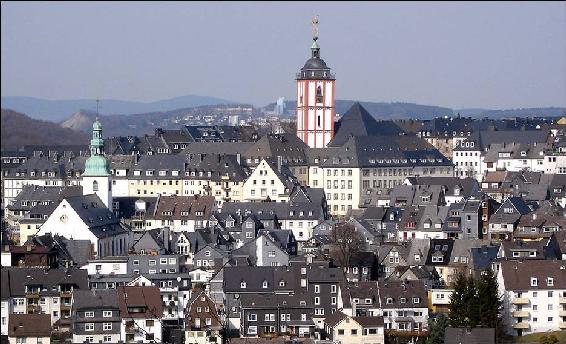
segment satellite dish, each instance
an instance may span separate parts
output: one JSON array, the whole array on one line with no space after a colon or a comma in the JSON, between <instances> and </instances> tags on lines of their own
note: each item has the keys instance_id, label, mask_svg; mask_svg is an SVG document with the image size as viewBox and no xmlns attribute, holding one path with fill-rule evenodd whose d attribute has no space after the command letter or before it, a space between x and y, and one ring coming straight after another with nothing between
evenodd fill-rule
<instances>
[{"instance_id":1,"label":"satellite dish","mask_svg":"<svg viewBox=\"0 0 566 344\"><path fill-rule=\"evenodd\" d=\"M181 277L179 277L181 276L177 277L177 281L180 282L181 282Z\"/></svg>"}]
</instances>

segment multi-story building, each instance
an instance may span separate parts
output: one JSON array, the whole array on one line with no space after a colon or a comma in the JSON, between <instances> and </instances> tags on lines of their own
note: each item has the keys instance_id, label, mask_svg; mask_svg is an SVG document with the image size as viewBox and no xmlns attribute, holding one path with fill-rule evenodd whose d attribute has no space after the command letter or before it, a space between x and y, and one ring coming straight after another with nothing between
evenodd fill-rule
<instances>
[{"instance_id":1,"label":"multi-story building","mask_svg":"<svg viewBox=\"0 0 566 344\"><path fill-rule=\"evenodd\" d=\"M72 322L73 343L85 343L83 342L96 343L100 342L109 343L115 343L121 340L120 334L121 322L120 310L118 306L117 290L76 290L73 295Z\"/></svg>"},{"instance_id":2,"label":"multi-story building","mask_svg":"<svg viewBox=\"0 0 566 344\"><path fill-rule=\"evenodd\" d=\"M386 333L388 330L399 331L414 331L418 332L427 330L428 326L428 315L427 292L423 281L379 281L379 285L380 303L383 310L383 315Z\"/></svg>"},{"instance_id":3,"label":"multi-story building","mask_svg":"<svg viewBox=\"0 0 566 344\"><path fill-rule=\"evenodd\" d=\"M501 267L498 272L497 277L500 292L503 302L503 319L506 333L517 336L538 332L558 331L566 329L566 264L559 260L509 260L501 262Z\"/></svg>"},{"instance_id":4,"label":"multi-story building","mask_svg":"<svg viewBox=\"0 0 566 344\"><path fill-rule=\"evenodd\" d=\"M309 186L314 187L324 187L332 215L345 215L350 209L357 209L361 206L375 205L375 199L387 194L392 187L402 184L407 176L453 176L453 164L431 145L415 136L407 135L399 135L401 129L379 124L360 104L355 104L341 119L339 128L334 138L325 149L310 149L306 151L309 161Z\"/></svg>"},{"instance_id":5,"label":"multi-story building","mask_svg":"<svg viewBox=\"0 0 566 344\"><path fill-rule=\"evenodd\" d=\"M38 314L43 313L50 316L51 325L58 323L61 330L70 326L71 309L73 302L73 293L77 290L88 290L88 279L86 271L77 269L57 269L35 268L2 268L2 280L9 282L8 286L3 282L2 296L3 300L9 300L2 309L2 317L7 319L7 314Z\"/></svg>"},{"instance_id":6,"label":"multi-story building","mask_svg":"<svg viewBox=\"0 0 566 344\"><path fill-rule=\"evenodd\" d=\"M158 342L162 342L162 324L161 320L163 312L162 302L159 289L153 286L123 286L117 288L118 299L118 303L122 320L121 325L121 337L126 343L131 342L140 342L145 343Z\"/></svg>"},{"instance_id":7,"label":"multi-story building","mask_svg":"<svg viewBox=\"0 0 566 344\"><path fill-rule=\"evenodd\" d=\"M221 332L223 325L221 318L216 305L204 291L195 291L187 303L185 314L185 343L190 344L203 344L218 343L221 338Z\"/></svg>"}]
</instances>

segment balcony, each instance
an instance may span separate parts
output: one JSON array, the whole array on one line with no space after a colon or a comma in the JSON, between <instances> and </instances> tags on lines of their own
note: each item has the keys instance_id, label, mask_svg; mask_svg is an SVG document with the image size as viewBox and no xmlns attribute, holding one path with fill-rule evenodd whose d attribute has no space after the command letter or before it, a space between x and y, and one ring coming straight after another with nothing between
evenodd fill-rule
<instances>
[{"instance_id":1,"label":"balcony","mask_svg":"<svg viewBox=\"0 0 566 344\"><path fill-rule=\"evenodd\" d=\"M65 291L61 291L60 296L60 297L65 298L71 298L72 296L72 291L70 290L63 290Z\"/></svg>"},{"instance_id":2,"label":"balcony","mask_svg":"<svg viewBox=\"0 0 566 344\"><path fill-rule=\"evenodd\" d=\"M566 304L566 296L562 297L559 297L559 303L562 304Z\"/></svg>"},{"instance_id":3,"label":"balcony","mask_svg":"<svg viewBox=\"0 0 566 344\"><path fill-rule=\"evenodd\" d=\"M513 317L517 318L521 318L528 317L530 313L528 313L530 312L525 310L522 310L518 311L513 311Z\"/></svg>"},{"instance_id":4,"label":"balcony","mask_svg":"<svg viewBox=\"0 0 566 344\"><path fill-rule=\"evenodd\" d=\"M559 328L562 329L566 329L566 322L560 322L559 324Z\"/></svg>"},{"instance_id":5,"label":"balcony","mask_svg":"<svg viewBox=\"0 0 566 344\"><path fill-rule=\"evenodd\" d=\"M514 330L515 329L528 329L530 326L528 322L520 322L513 325Z\"/></svg>"},{"instance_id":6,"label":"balcony","mask_svg":"<svg viewBox=\"0 0 566 344\"><path fill-rule=\"evenodd\" d=\"M512 303L515 304L519 304L524 305L529 304L529 299L525 297L516 297L512 299Z\"/></svg>"},{"instance_id":7,"label":"balcony","mask_svg":"<svg viewBox=\"0 0 566 344\"><path fill-rule=\"evenodd\" d=\"M66 311L66 310L70 311L72 306L71 305L70 303L66 304L68 303L62 303L60 306L60 310L62 311Z\"/></svg>"},{"instance_id":8,"label":"balcony","mask_svg":"<svg viewBox=\"0 0 566 344\"><path fill-rule=\"evenodd\" d=\"M125 333L130 334L134 334L136 331L136 329L134 325L132 324L130 325L126 325L125 328Z\"/></svg>"},{"instance_id":9,"label":"balcony","mask_svg":"<svg viewBox=\"0 0 566 344\"><path fill-rule=\"evenodd\" d=\"M559 310L559 316L562 317L566 317L566 309L564 310Z\"/></svg>"},{"instance_id":10,"label":"balcony","mask_svg":"<svg viewBox=\"0 0 566 344\"><path fill-rule=\"evenodd\" d=\"M30 291L26 292L26 298L31 299L39 298L40 296L39 290L35 291Z\"/></svg>"},{"instance_id":11,"label":"balcony","mask_svg":"<svg viewBox=\"0 0 566 344\"><path fill-rule=\"evenodd\" d=\"M33 313L35 314L41 312L41 306L37 304L29 304L28 303L27 308L28 313Z\"/></svg>"}]
</instances>

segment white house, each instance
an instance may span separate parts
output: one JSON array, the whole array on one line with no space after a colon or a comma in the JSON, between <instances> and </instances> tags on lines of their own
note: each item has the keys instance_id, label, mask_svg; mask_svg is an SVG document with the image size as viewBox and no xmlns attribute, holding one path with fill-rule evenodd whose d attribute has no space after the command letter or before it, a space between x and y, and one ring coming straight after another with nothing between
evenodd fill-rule
<instances>
[{"instance_id":1,"label":"white house","mask_svg":"<svg viewBox=\"0 0 566 344\"><path fill-rule=\"evenodd\" d=\"M516 336L539 332L557 331L566 330L566 262L557 260L507 260L501 262L501 267L498 271L497 276L500 294L503 300L503 322L506 326L506 333Z\"/></svg>"},{"instance_id":2,"label":"white house","mask_svg":"<svg viewBox=\"0 0 566 344\"><path fill-rule=\"evenodd\" d=\"M126 255L129 247L129 241L128 230L121 224L119 219L107 208L97 195L93 194L89 195L77 196L65 198L57 207L45 222L40 228L38 235L50 233L65 237L68 239L83 240L90 240L92 244L92 248L97 257L122 255Z\"/></svg>"}]
</instances>

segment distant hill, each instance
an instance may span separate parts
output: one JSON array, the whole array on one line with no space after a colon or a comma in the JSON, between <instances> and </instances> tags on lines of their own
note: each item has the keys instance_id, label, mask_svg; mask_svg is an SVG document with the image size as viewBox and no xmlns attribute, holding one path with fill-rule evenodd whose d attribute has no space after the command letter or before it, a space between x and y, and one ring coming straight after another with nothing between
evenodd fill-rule
<instances>
[{"instance_id":1,"label":"distant hill","mask_svg":"<svg viewBox=\"0 0 566 344\"><path fill-rule=\"evenodd\" d=\"M1 124L1 139L0 141L2 150L15 150L24 145L67 145L88 144L89 139L89 135L69 129L61 127L55 123L33 119L23 114L7 109L2 109L0 118Z\"/></svg>"},{"instance_id":2,"label":"distant hill","mask_svg":"<svg viewBox=\"0 0 566 344\"><path fill-rule=\"evenodd\" d=\"M397 102L393 103L360 101L363 107L378 120L382 120L406 118L428 119L433 118L438 116L451 115L453 114L453 110L449 108L434 106L422 105L411 103L405 103ZM336 113L343 114L356 102L352 100L336 100ZM294 113L294 109L296 108L296 101L290 100L285 102L286 108L289 113ZM263 108L267 111L271 111L274 109L275 103L271 103Z\"/></svg>"},{"instance_id":3,"label":"distant hill","mask_svg":"<svg viewBox=\"0 0 566 344\"><path fill-rule=\"evenodd\" d=\"M31 97L9 96L7 97L1 97L1 107L12 109L19 112L24 113L33 118L58 122L63 120L72 114L83 109L96 110L96 99L49 100ZM99 112L102 114L126 114L145 113L163 111L207 105L227 104L235 102L213 97L193 95L188 95L154 102L141 102L105 99L101 99Z\"/></svg>"},{"instance_id":4,"label":"distant hill","mask_svg":"<svg viewBox=\"0 0 566 344\"><path fill-rule=\"evenodd\" d=\"M496 110L488 110L481 113L476 117L487 117L497 119L513 117L557 117L566 115L566 108L554 107L546 107L542 108L524 108L518 109Z\"/></svg>"},{"instance_id":5,"label":"distant hill","mask_svg":"<svg viewBox=\"0 0 566 344\"><path fill-rule=\"evenodd\" d=\"M483 118L486 117L497 119L516 117L557 117L566 115L566 108L556 107L532 108L494 110L479 108L467 108L454 110L449 108L436 106L430 106L411 103L395 103L373 102L360 102L364 108L378 120L395 119L430 119L441 116L459 114L463 117ZM350 108L354 101L350 100L336 100L336 113L343 114ZM288 114L294 114L296 104L296 100L285 101L286 109ZM270 103L263 108L267 111L273 111L275 103Z\"/></svg>"}]
</instances>

